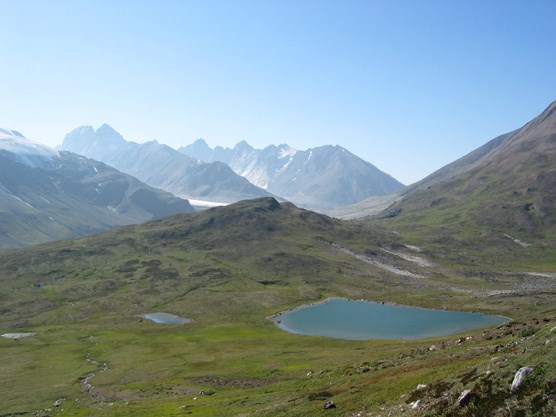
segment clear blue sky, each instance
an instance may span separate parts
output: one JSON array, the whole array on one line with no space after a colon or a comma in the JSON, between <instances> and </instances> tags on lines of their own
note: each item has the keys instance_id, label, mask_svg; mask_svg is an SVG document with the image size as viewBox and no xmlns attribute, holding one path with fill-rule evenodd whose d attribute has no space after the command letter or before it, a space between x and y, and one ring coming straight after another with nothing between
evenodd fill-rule
<instances>
[{"instance_id":1,"label":"clear blue sky","mask_svg":"<svg viewBox=\"0 0 556 417\"><path fill-rule=\"evenodd\" d=\"M208 1L40 0L0 0L2 31L0 35L0 126L18 130L28 137L52 146L60 143L67 132L79 126L109 124L129 139L141 142L153 139L177 148L202 137L211 145L231 146L243 139L257 147L285 142L298 149L338 143L407 184L415 181L499 135L521 126L556 99L556 1L477 0L465 1L247 0Z\"/></svg>"}]
</instances>

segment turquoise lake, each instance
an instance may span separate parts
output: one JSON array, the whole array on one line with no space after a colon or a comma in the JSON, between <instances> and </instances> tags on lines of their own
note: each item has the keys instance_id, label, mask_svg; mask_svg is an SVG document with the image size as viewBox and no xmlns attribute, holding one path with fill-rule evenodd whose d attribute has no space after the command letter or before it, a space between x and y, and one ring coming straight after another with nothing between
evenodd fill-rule
<instances>
[{"instance_id":1,"label":"turquoise lake","mask_svg":"<svg viewBox=\"0 0 556 417\"><path fill-rule=\"evenodd\" d=\"M476 328L499 325L509 321L508 318L477 313L440 310L435 310L365 301L359 301L344 299L332 299L323 303L300 307L294 310L281 313L273 318L275 322L281 329L291 333L354 340L374 340L383 339L394 340L415 339L455 334Z\"/></svg>"}]
</instances>

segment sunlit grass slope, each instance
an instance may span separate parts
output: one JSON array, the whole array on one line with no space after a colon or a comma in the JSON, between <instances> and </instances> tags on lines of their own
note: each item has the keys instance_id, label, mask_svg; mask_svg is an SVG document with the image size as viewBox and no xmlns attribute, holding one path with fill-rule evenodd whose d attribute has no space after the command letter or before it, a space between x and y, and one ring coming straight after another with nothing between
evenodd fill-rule
<instances>
[{"instance_id":1,"label":"sunlit grass slope","mask_svg":"<svg viewBox=\"0 0 556 417\"><path fill-rule=\"evenodd\" d=\"M248 201L195 214L178 215L77 240L0 253L0 332L33 331L38 335L18 340L0 339L0 415L103 416L202 416L267 415L300 416L399 413L418 383L444 387L443 393L423 392L423 399L434 413L445 393L451 402L458 391L472 384L487 384L480 378L490 367L492 355L502 355L507 359L493 367L501 391L520 364L542 365L543 372L519 401L526 405L554 379L554 344L546 344L555 313L554 290L544 279L529 278L541 287L532 292L522 285L522 276L508 272L502 263L498 275L493 272L494 260L485 274L436 255L433 246L419 248L418 256L431 260L430 267L408 260L405 236L362 222L342 222L266 198ZM419 341L348 341L288 334L278 329L266 316L292 307L324 299L333 295L431 307L481 311L511 316L524 324L484 333L483 329L463 335ZM193 323L177 326L157 325L141 318L141 314L162 311L193 319ZM499 395L493 407L502 407L515 399ZM324 402L333 400L338 408L324 411ZM464 377L475 368L478 378ZM525 267L517 255L514 267ZM424 407L415 413L429 413Z\"/></svg>"}]
</instances>

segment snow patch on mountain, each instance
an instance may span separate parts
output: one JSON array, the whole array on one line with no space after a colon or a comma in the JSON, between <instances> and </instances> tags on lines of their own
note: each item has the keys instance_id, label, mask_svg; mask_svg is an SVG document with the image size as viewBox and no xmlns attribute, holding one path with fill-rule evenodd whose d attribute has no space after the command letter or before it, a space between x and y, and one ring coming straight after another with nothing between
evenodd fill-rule
<instances>
[{"instance_id":1,"label":"snow patch on mountain","mask_svg":"<svg viewBox=\"0 0 556 417\"><path fill-rule=\"evenodd\" d=\"M212 149L203 141L197 141L178 150L189 156L210 161L220 161L226 163L238 174L246 178L252 183L305 208L328 208L351 204L365 199L371 196L388 194L401 188L402 184L370 163L363 160L340 146L327 145L303 151L297 150L286 144L268 146L263 149L255 149L246 142L241 141L231 149L219 147Z\"/></svg>"},{"instance_id":2,"label":"snow patch on mountain","mask_svg":"<svg viewBox=\"0 0 556 417\"><path fill-rule=\"evenodd\" d=\"M44 166L46 162L51 162L55 157L59 156L58 152L54 149L26 138L20 133L14 130L2 128L0 128L0 151L4 151L14 155L15 160L26 165L34 168Z\"/></svg>"},{"instance_id":3,"label":"snow patch on mountain","mask_svg":"<svg viewBox=\"0 0 556 417\"><path fill-rule=\"evenodd\" d=\"M297 150L285 144L279 146L279 158L282 159L288 157L291 159L297 152Z\"/></svg>"}]
</instances>

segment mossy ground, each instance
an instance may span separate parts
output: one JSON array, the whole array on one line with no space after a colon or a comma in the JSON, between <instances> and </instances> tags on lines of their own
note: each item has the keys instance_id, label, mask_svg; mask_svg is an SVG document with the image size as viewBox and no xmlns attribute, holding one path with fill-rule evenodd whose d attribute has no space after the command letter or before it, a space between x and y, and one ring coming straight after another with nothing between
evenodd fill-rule
<instances>
[{"instance_id":1,"label":"mossy ground","mask_svg":"<svg viewBox=\"0 0 556 417\"><path fill-rule=\"evenodd\" d=\"M470 369L487 370L494 355L504 354L507 360L495 369L504 384L519 365L546 365L547 372L538 377L540 386L554 378L555 343L544 345L555 313L554 286L528 288L513 271L536 270L516 250L511 267L493 262L484 270L450 258L449 250L436 254L434 245L424 246L421 255L434 259L439 266L427 269L390 255L383 248L402 248L413 240L367 223L344 223L285 205L278 207L266 200L209 211L193 216L177 216L135 227L129 227L80 240L39 246L19 251L6 251L0 255L0 309L2 316L0 332L35 331L37 336L16 341L0 338L0 415L103 416L201 416L258 415L308 416L400 413L417 384L439 384L445 380L447 396L466 386L458 375L468 373ZM482 330L466 333L464 343L456 343L460 336L413 341L350 341L295 335L281 331L265 317L295 306L324 299L333 295L429 307L484 311L534 323L533 338L512 351L509 344L525 337L519 332L496 331L489 340ZM331 241L395 266L423 274L424 278L412 278L388 272L331 248ZM157 325L141 318L142 313L162 311L193 319L193 323L176 326ZM323 410L326 400L335 401L337 409ZM427 400L432 408L437 399L429 392ZM525 284L546 282L533 277ZM64 398L60 406L52 408L53 401ZM514 399L503 398L503 405Z\"/></svg>"}]
</instances>

